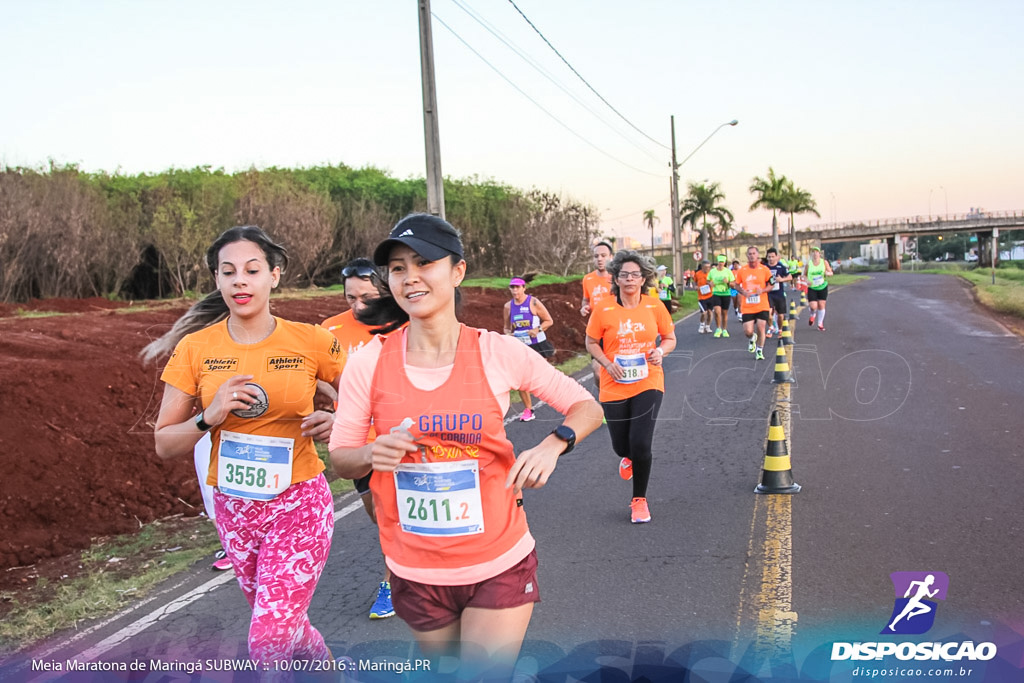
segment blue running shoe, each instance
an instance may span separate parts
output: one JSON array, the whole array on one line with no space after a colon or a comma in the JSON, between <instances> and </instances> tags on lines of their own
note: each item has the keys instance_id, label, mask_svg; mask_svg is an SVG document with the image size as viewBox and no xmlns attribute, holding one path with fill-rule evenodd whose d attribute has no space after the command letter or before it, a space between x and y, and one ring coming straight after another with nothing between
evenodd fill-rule
<instances>
[{"instance_id":1,"label":"blue running shoe","mask_svg":"<svg viewBox=\"0 0 1024 683\"><path fill-rule=\"evenodd\" d=\"M371 609L369 616L370 619L383 619L396 615L392 603L390 582L382 581L379 585L377 597Z\"/></svg>"}]
</instances>

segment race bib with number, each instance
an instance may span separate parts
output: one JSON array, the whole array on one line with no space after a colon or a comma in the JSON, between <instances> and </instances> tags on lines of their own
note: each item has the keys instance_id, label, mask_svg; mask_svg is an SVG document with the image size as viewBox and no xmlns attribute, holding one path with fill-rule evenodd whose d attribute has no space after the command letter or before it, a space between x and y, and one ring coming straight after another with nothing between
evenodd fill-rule
<instances>
[{"instance_id":1,"label":"race bib with number","mask_svg":"<svg viewBox=\"0 0 1024 683\"><path fill-rule=\"evenodd\" d=\"M220 491L228 495L255 500L271 500L291 485L293 458L294 440L289 438L255 435L221 431L217 471L217 485Z\"/></svg>"},{"instance_id":2,"label":"race bib with number","mask_svg":"<svg viewBox=\"0 0 1024 683\"><path fill-rule=\"evenodd\" d=\"M625 384L634 383L639 381L648 377L649 369L646 356L643 352L638 354L620 355L616 354L613 361L622 368L624 375L622 379L616 380L618 383Z\"/></svg>"},{"instance_id":3,"label":"race bib with number","mask_svg":"<svg viewBox=\"0 0 1024 683\"><path fill-rule=\"evenodd\" d=\"M760 295L752 295L746 297L746 303L751 304L759 304L761 299Z\"/></svg>"},{"instance_id":4,"label":"race bib with number","mask_svg":"<svg viewBox=\"0 0 1024 683\"><path fill-rule=\"evenodd\" d=\"M815 287L823 285L825 280L824 276L817 275L812 278L812 286L816 286Z\"/></svg>"},{"instance_id":5,"label":"race bib with number","mask_svg":"<svg viewBox=\"0 0 1024 683\"><path fill-rule=\"evenodd\" d=\"M418 464L406 463L399 464L394 473L399 519L402 531L422 536L445 537L479 534L484 533L484 523L480 489L479 466L477 461L450 462Z\"/></svg>"},{"instance_id":6,"label":"race bib with number","mask_svg":"<svg viewBox=\"0 0 1024 683\"><path fill-rule=\"evenodd\" d=\"M528 330L517 330L513 332L514 339L515 338L526 344L531 344L531 337Z\"/></svg>"},{"instance_id":7,"label":"race bib with number","mask_svg":"<svg viewBox=\"0 0 1024 683\"><path fill-rule=\"evenodd\" d=\"M698 290L700 294L706 295L710 293L712 288L708 285L703 285Z\"/></svg>"},{"instance_id":8,"label":"race bib with number","mask_svg":"<svg viewBox=\"0 0 1024 683\"><path fill-rule=\"evenodd\" d=\"M777 282L772 285L772 291L779 291L781 286L780 283Z\"/></svg>"}]
</instances>

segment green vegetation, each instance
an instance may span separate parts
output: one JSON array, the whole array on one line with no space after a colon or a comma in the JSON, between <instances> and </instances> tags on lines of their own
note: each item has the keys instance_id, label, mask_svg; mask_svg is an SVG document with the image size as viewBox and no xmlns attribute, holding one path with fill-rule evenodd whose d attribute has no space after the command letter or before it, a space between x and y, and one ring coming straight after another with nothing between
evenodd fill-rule
<instances>
[{"instance_id":1,"label":"green vegetation","mask_svg":"<svg viewBox=\"0 0 1024 683\"><path fill-rule=\"evenodd\" d=\"M725 197L717 182L708 184L688 182L687 194L680 207L682 225L689 223L695 231L699 218L701 222L701 246L703 253L709 256L714 251L715 223L708 224L708 216L713 217L719 227L718 236L725 240L734 222L734 215L722 203Z\"/></svg>"},{"instance_id":2,"label":"green vegetation","mask_svg":"<svg viewBox=\"0 0 1024 683\"><path fill-rule=\"evenodd\" d=\"M847 285L862 280L867 279L868 276L864 275L840 274L836 274L829 277L828 280L830 286L838 286Z\"/></svg>"},{"instance_id":3,"label":"green vegetation","mask_svg":"<svg viewBox=\"0 0 1024 683\"><path fill-rule=\"evenodd\" d=\"M37 311L32 311L21 309L16 309L15 316L23 318L42 318L58 316L63 314L59 312Z\"/></svg>"},{"instance_id":4,"label":"green vegetation","mask_svg":"<svg viewBox=\"0 0 1024 683\"><path fill-rule=\"evenodd\" d=\"M462 286L467 287L476 287L500 289L507 289L510 277L480 277L463 280ZM561 284L580 280L582 275L563 276L543 274L535 277L531 280L528 287L532 287L550 284Z\"/></svg>"},{"instance_id":5,"label":"green vegetation","mask_svg":"<svg viewBox=\"0 0 1024 683\"><path fill-rule=\"evenodd\" d=\"M91 548L82 552L77 563L80 568L75 577L53 584L42 577L22 594L10 594L2 596L12 606L0 622L0 652L11 652L84 620L107 615L142 597L161 581L188 568L201 559L209 558L220 546L213 524L204 518L186 519L174 517L147 524L136 533L98 540Z\"/></svg>"},{"instance_id":6,"label":"green vegetation","mask_svg":"<svg viewBox=\"0 0 1024 683\"><path fill-rule=\"evenodd\" d=\"M960 277L973 285L979 301L985 306L999 312L1024 318L1024 272L1019 265L1012 263L1002 264L995 271L995 283L993 283L991 268L977 268L973 264L947 263L936 265L929 264L928 269L915 271L919 273L954 275Z\"/></svg>"},{"instance_id":7,"label":"green vegetation","mask_svg":"<svg viewBox=\"0 0 1024 683\"><path fill-rule=\"evenodd\" d=\"M160 298L210 290L212 279L204 263L206 248L220 232L233 225L257 224L288 248L290 261L282 283L288 287L337 284L342 264L355 257L367 255L403 215L426 208L426 187L424 179L396 179L373 167L354 169L341 164L309 168L250 170L233 175L206 167L133 175L82 172L73 165L37 169L0 167L0 195L5 198L0 224L0 302L17 302L35 298L104 296L128 300ZM577 201L537 190L525 191L488 180L445 180L446 217L462 231L466 257L473 275L510 276L513 268L564 275L585 270L589 242L596 236L597 210Z\"/></svg>"},{"instance_id":8,"label":"green vegetation","mask_svg":"<svg viewBox=\"0 0 1024 683\"><path fill-rule=\"evenodd\" d=\"M315 443L315 448L320 459L324 464L326 468L324 474L328 481L332 495L337 496L350 491L354 490L354 485L352 480L338 477L335 474L330 462L328 446L322 443Z\"/></svg>"}]
</instances>

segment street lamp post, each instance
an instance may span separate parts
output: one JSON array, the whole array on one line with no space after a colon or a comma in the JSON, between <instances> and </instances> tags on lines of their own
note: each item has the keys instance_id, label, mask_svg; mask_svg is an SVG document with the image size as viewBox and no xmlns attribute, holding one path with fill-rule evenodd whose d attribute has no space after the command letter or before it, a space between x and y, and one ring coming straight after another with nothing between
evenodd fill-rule
<instances>
[{"instance_id":1,"label":"street lamp post","mask_svg":"<svg viewBox=\"0 0 1024 683\"><path fill-rule=\"evenodd\" d=\"M948 221L948 195L943 185L938 187L943 191L944 195L944 206L945 210L944 214L944 218Z\"/></svg>"},{"instance_id":2,"label":"street lamp post","mask_svg":"<svg viewBox=\"0 0 1024 683\"><path fill-rule=\"evenodd\" d=\"M688 160L722 128L728 126L735 126L739 123L736 118L718 126L680 162L676 163L676 151L674 121L674 116L670 116L671 125L672 155L671 164L672 174L671 178L672 184L671 189L673 245L673 259L674 277L678 277L683 268L682 257L681 221L679 211L678 169ZM702 235L702 252L706 253L708 248L706 229Z\"/></svg>"}]
</instances>

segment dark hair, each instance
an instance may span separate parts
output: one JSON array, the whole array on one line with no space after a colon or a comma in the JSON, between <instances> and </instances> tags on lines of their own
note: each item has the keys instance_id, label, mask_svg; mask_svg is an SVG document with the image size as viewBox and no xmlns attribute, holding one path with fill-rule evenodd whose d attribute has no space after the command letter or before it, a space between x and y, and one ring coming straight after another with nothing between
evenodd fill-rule
<instances>
[{"instance_id":1,"label":"dark hair","mask_svg":"<svg viewBox=\"0 0 1024 683\"><path fill-rule=\"evenodd\" d=\"M616 253L607 267L612 276L612 283L611 290L621 305L620 290L617 279L624 263L634 263L640 267L643 278L642 288L650 287L655 275L655 262L653 258L632 250L622 250Z\"/></svg>"},{"instance_id":2,"label":"dark hair","mask_svg":"<svg viewBox=\"0 0 1024 683\"><path fill-rule=\"evenodd\" d=\"M223 232L208 249L206 255L206 261L211 274L217 275L218 261L221 249L229 244L240 241L250 241L260 246L271 269L279 266L283 272L286 268L288 261L287 251L283 246L276 243L259 227L252 225L245 226L235 226Z\"/></svg>"},{"instance_id":3,"label":"dark hair","mask_svg":"<svg viewBox=\"0 0 1024 683\"><path fill-rule=\"evenodd\" d=\"M609 254L613 254L615 253L614 249L610 243L606 241L602 240L593 245L592 250L600 246L605 246L609 250Z\"/></svg>"},{"instance_id":4,"label":"dark hair","mask_svg":"<svg viewBox=\"0 0 1024 683\"><path fill-rule=\"evenodd\" d=\"M408 313L402 309L391 293L389 286L385 283L380 297L367 303L359 317L360 322L370 327L371 334L388 334L400 328L409 321ZM448 258L452 266L458 265L463 259L461 237L456 229L446 222L440 221L453 231L459 253L450 250ZM421 220L430 219L442 220L428 214L411 214L398 223L411 219ZM461 287L456 287L454 298L456 313L461 305ZM377 247L378 251L384 243L391 240L390 238ZM382 254L384 262L388 254ZM375 250L375 261L377 255Z\"/></svg>"},{"instance_id":5,"label":"dark hair","mask_svg":"<svg viewBox=\"0 0 1024 683\"><path fill-rule=\"evenodd\" d=\"M229 309L219 289L215 289L193 305L190 309L177 320L169 331L143 348L141 355L144 364L171 353L180 340L189 334L205 328L228 317ZM280 267L283 272L288 262L287 251L283 246L274 242L263 230L256 226L234 226L221 234L206 251L206 263L211 273L216 277L219 261L220 251L229 244L240 241L249 241L258 245L262 250L271 269Z\"/></svg>"},{"instance_id":6,"label":"dark hair","mask_svg":"<svg viewBox=\"0 0 1024 683\"><path fill-rule=\"evenodd\" d=\"M775 247L771 247L766 250L766 255L773 254L773 253L777 255L778 255L778 251Z\"/></svg>"},{"instance_id":7,"label":"dark hair","mask_svg":"<svg viewBox=\"0 0 1024 683\"><path fill-rule=\"evenodd\" d=\"M353 277L369 281L377 288L379 296L384 296L387 291L387 284L381 270L369 259L360 257L350 260L341 270L343 287L347 282L347 280Z\"/></svg>"}]
</instances>

